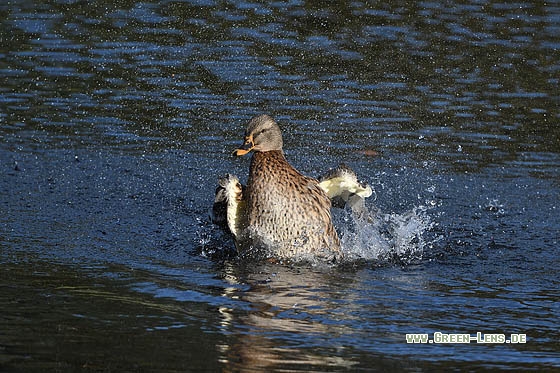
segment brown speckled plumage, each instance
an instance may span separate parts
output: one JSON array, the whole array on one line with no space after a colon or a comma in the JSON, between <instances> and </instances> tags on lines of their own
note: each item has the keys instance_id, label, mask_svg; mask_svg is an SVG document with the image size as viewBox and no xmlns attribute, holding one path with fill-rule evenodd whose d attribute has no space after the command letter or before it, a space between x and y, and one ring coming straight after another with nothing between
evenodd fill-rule
<instances>
[{"instance_id":1,"label":"brown speckled plumage","mask_svg":"<svg viewBox=\"0 0 560 373\"><path fill-rule=\"evenodd\" d=\"M238 238L237 243L241 250L247 249L255 243L259 245L265 244L272 251L273 255L282 258L291 258L299 256L311 255L329 259L341 257L340 241L332 223L330 208L332 204L325 192L320 188L317 180L301 174L286 161L282 149L282 139L280 129L274 120L265 114L252 119L248 124L243 147L237 151L237 155L242 155L254 150L245 196L246 202L247 226L245 232Z\"/></svg>"},{"instance_id":2,"label":"brown speckled plumage","mask_svg":"<svg viewBox=\"0 0 560 373\"><path fill-rule=\"evenodd\" d=\"M255 152L252 159L247 187L247 206L248 226L251 231L270 243L279 257L291 257L301 254L315 254L321 256L330 256L340 252L340 242L331 220L331 203L324 191L319 186L317 180L302 175L287 162L281 150L262 152Z\"/></svg>"}]
</instances>

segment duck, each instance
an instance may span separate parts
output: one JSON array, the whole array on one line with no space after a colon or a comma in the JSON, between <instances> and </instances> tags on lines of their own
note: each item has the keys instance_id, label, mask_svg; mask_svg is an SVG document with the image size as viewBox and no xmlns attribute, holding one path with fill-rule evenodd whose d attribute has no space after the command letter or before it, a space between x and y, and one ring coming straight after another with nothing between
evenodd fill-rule
<instances>
[{"instance_id":1,"label":"duck","mask_svg":"<svg viewBox=\"0 0 560 373\"><path fill-rule=\"evenodd\" d=\"M303 175L288 162L284 154L282 133L278 124L271 116L264 114L252 118L247 125L242 145L232 153L238 157L253 152L246 186L242 184L236 176L229 174L219 178L212 209L212 221L219 225L232 235L238 252L245 253L255 250L265 250L268 257L280 259L317 258L335 262L343 258L340 239L334 226L331 211L333 204L337 207L350 207L354 212L363 209L363 200L372 194L371 187L358 181L356 174L347 166L343 164L323 175L318 179Z\"/></svg>"}]
</instances>

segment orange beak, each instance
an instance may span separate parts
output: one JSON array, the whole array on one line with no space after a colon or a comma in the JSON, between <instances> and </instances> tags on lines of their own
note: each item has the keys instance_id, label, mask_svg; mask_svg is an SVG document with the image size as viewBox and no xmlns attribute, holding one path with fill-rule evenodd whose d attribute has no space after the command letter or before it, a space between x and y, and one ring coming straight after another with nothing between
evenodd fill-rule
<instances>
[{"instance_id":1,"label":"orange beak","mask_svg":"<svg viewBox=\"0 0 560 373\"><path fill-rule=\"evenodd\" d=\"M237 156L242 156L248 153L252 150L254 149L254 144L252 135L248 135L250 136L245 137L245 140L242 146L234 151L233 154Z\"/></svg>"}]
</instances>

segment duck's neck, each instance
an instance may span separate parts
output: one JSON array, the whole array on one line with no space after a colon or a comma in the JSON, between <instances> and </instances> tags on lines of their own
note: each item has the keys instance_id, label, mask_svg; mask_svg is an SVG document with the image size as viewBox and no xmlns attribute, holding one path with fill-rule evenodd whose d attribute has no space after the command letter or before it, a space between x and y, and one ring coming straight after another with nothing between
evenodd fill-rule
<instances>
[{"instance_id":1,"label":"duck's neck","mask_svg":"<svg viewBox=\"0 0 560 373\"><path fill-rule=\"evenodd\" d=\"M284 156L284 152L281 150L271 150L267 152L255 152L251 161L251 167L261 164L266 164L278 162L281 163L287 162Z\"/></svg>"},{"instance_id":2,"label":"duck's neck","mask_svg":"<svg viewBox=\"0 0 560 373\"><path fill-rule=\"evenodd\" d=\"M254 152L251 162L249 179L251 179L258 174L267 174L277 172L283 170L291 169L292 167L287 161L284 155L282 150L273 150L275 151L259 152Z\"/></svg>"},{"instance_id":3,"label":"duck's neck","mask_svg":"<svg viewBox=\"0 0 560 373\"><path fill-rule=\"evenodd\" d=\"M284 161L286 161L284 154L282 150L272 150L274 151L259 152L255 152L252 159L254 163L254 161L262 161L266 159L276 159Z\"/></svg>"}]
</instances>

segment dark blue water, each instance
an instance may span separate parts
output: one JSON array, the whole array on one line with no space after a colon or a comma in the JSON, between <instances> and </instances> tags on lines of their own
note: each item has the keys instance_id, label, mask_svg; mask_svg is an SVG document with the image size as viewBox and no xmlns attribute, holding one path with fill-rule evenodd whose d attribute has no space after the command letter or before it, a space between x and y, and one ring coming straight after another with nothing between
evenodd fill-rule
<instances>
[{"instance_id":1,"label":"dark blue water","mask_svg":"<svg viewBox=\"0 0 560 373\"><path fill-rule=\"evenodd\" d=\"M314 371L560 370L559 244L560 236L560 5L554 2L365 3L165 1L138 2L11 1L0 6L0 370L11 371ZM376 190L367 207L375 221L359 225L344 211L336 211L336 222L348 261L334 268L320 263L268 264L235 258L233 241L207 219L218 176L230 172L246 180L250 158L233 159L230 152L241 142L246 120L262 112L274 115L283 130L286 157L301 171L314 177L344 161ZM440 333L526 335L526 343L406 344L406 333Z\"/></svg>"}]
</instances>

